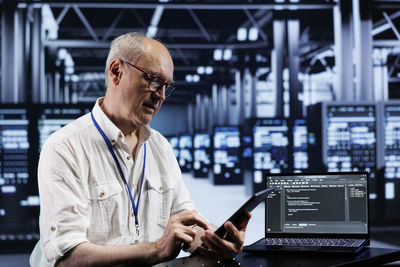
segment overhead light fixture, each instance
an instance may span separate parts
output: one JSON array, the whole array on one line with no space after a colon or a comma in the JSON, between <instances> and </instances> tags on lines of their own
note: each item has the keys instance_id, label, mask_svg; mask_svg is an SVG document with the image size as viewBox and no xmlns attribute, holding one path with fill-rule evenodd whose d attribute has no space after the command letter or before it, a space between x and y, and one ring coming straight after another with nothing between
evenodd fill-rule
<instances>
[{"instance_id":1,"label":"overhead light fixture","mask_svg":"<svg viewBox=\"0 0 400 267\"><path fill-rule=\"evenodd\" d=\"M230 48L226 49L225 48L223 55L223 59L227 61L231 59L232 57L232 49L228 49Z\"/></svg>"},{"instance_id":2,"label":"overhead light fixture","mask_svg":"<svg viewBox=\"0 0 400 267\"><path fill-rule=\"evenodd\" d=\"M188 82L192 82L193 80L193 79L192 75L188 74L185 76L185 80Z\"/></svg>"},{"instance_id":3,"label":"overhead light fixture","mask_svg":"<svg viewBox=\"0 0 400 267\"><path fill-rule=\"evenodd\" d=\"M207 66L205 69L205 73L209 75L213 73L213 67L211 66Z\"/></svg>"},{"instance_id":4,"label":"overhead light fixture","mask_svg":"<svg viewBox=\"0 0 400 267\"><path fill-rule=\"evenodd\" d=\"M58 31L59 27L57 22L49 5L45 3L42 7L41 13L42 17L42 26L44 30L45 34L45 38L50 40L54 40L58 38Z\"/></svg>"},{"instance_id":5,"label":"overhead light fixture","mask_svg":"<svg viewBox=\"0 0 400 267\"><path fill-rule=\"evenodd\" d=\"M151 25L150 25L147 30L146 35L147 37L152 38L156 35L158 29L157 26Z\"/></svg>"},{"instance_id":6,"label":"overhead light fixture","mask_svg":"<svg viewBox=\"0 0 400 267\"><path fill-rule=\"evenodd\" d=\"M219 61L222 59L222 53L223 53L221 49L215 49L214 52L213 56L214 60Z\"/></svg>"},{"instance_id":7,"label":"overhead light fixture","mask_svg":"<svg viewBox=\"0 0 400 267\"><path fill-rule=\"evenodd\" d=\"M192 76L193 80L192 78L193 82L199 82L200 80L200 76L196 74L195 74Z\"/></svg>"},{"instance_id":8,"label":"overhead light fixture","mask_svg":"<svg viewBox=\"0 0 400 267\"><path fill-rule=\"evenodd\" d=\"M197 69L197 73L201 75L205 73L205 67L203 66L198 66Z\"/></svg>"},{"instance_id":9,"label":"overhead light fixture","mask_svg":"<svg viewBox=\"0 0 400 267\"><path fill-rule=\"evenodd\" d=\"M74 67L73 66L69 66L65 68L65 73L68 74L73 74L74 72Z\"/></svg>"},{"instance_id":10,"label":"overhead light fixture","mask_svg":"<svg viewBox=\"0 0 400 267\"><path fill-rule=\"evenodd\" d=\"M61 60L65 59L68 53L66 49L64 48L60 48L58 51L58 58Z\"/></svg>"},{"instance_id":11,"label":"overhead light fixture","mask_svg":"<svg viewBox=\"0 0 400 267\"><path fill-rule=\"evenodd\" d=\"M71 81L74 82L78 82L79 80L79 76L75 74L71 75Z\"/></svg>"},{"instance_id":12,"label":"overhead light fixture","mask_svg":"<svg viewBox=\"0 0 400 267\"><path fill-rule=\"evenodd\" d=\"M164 9L164 6L162 5L157 5L155 9L151 20L150 25L147 29L146 34L147 37L152 38L156 36L158 28L159 22L163 13Z\"/></svg>"},{"instance_id":13,"label":"overhead light fixture","mask_svg":"<svg viewBox=\"0 0 400 267\"><path fill-rule=\"evenodd\" d=\"M237 40L240 41L245 41L247 37L247 29L243 27L239 27L241 28L238 28L237 33Z\"/></svg>"},{"instance_id":14,"label":"overhead light fixture","mask_svg":"<svg viewBox=\"0 0 400 267\"><path fill-rule=\"evenodd\" d=\"M249 30L249 35L248 37L250 41L255 41L259 38L258 37L259 32L257 27L251 27Z\"/></svg>"}]
</instances>

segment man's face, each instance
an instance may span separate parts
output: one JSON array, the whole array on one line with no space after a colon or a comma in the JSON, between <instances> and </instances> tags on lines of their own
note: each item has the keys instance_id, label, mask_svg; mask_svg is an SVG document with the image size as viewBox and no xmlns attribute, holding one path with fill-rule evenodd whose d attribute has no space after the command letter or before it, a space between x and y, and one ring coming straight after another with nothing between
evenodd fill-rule
<instances>
[{"instance_id":1,"label":"man's face","mask_svg":"<svg viewBox=\"0 0 400 267\"><path fill-rule=\"evenodd\" d=\"M119 86L121 90L121 108L126 117L136 125L139 126L150 123L152 119L161 107L162 104L165 99L165 93L164 89L155 92L149 91L149 81L144 73L125 62L121 62L122 66L122 75L121 82ZM162 78L164 81L169 83L173 81L173 64L171 56L164 46L154 40L148 39L144 39L143 42L144 46L144 50L141 56L137 62L130 62L145 72L151 74L152 76Z\"/></svg>"}]
</instances>

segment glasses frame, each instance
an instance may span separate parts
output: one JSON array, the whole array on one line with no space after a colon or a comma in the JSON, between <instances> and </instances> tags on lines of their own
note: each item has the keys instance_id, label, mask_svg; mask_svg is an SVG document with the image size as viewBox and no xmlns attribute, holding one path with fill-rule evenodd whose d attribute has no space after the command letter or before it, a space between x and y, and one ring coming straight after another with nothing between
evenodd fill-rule
<instances>
[{"instance_id":1,"label":"glasses frame","mask_svg":"<svg viewBox=\"0 0 400 267\"><path fill-rule=\"evenodd\" d=\"M161 93L162 88L165 88L164 92L165 98L166 98L170 97L173 93L175 91L176 87L174 83L169 83L165 82L165 80L160 77L155 76L145 71L133 64L127 61L120 58L121 62L126 63L132 67L138 70L144 74L145 74L146 78L145 78L148 82L148 89L153 92ZM151 83L157 79L159 80L163 83L157 88L151 88Z\"/></svg>"}]
</instances>

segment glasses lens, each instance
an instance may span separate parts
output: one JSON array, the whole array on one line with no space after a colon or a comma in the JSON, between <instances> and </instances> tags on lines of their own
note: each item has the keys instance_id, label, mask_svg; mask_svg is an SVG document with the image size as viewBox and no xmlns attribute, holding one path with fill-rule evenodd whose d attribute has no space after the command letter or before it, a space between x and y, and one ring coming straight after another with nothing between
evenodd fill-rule
<instances>
[{"instance_id":1,"label":"glasses lens","mask_svg":"<svg viewBox=\"0 0 400 267\"><path fill-rule=\"evenodd\" d=\"M169 97L171 96L175 89L175 85L171 84L170 84L166 86L165 89L165 97Z\"/></svg>"},{"instance_id":2,"label":"glasses lens","mask_svg":"<svg viewBox=\"0 0 400 267\"><path fill-rule=\"evenodd\" d=\"M150 82L149 86L151 90L156 91L160 89L163 85L164 84L162 80L157 78L153 78Z\"/></svg>"}]
</instances>

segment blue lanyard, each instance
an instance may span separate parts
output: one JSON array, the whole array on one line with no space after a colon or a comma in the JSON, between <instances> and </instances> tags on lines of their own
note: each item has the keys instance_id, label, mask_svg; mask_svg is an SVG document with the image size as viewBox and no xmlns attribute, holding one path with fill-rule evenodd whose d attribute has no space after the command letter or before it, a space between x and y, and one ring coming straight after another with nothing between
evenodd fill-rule
<instances>
[{"instance_id":1,"label":"blue lanyard","mask_svg":"<svg viewBox=\"0 0 400 267\"><path fill-rule=\"evenodd\" d=\"M123 178L125 184L130 198L135 218L135 222L137 235L139 235L139 224L137 215L138 213L138 209L141 193L144 177L145 173L146 153L146 143L144 143L144 153L143 166L142 177L138 198L136 206L130 189L126 180L120 164L116 155L110 142L101 128L98 124L94 117L92 111L91 113L91 117L94 124L99 132L103 138L117 166L122 178Z\"/></svg>"}]
</instances>

